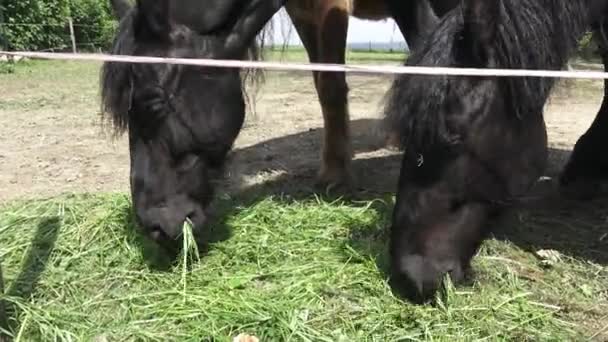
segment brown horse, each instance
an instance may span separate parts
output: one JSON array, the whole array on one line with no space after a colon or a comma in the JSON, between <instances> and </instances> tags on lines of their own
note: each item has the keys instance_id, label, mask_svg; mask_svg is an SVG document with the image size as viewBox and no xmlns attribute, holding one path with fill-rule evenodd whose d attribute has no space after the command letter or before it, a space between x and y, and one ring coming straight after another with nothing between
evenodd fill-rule
<instances>
[{"instance_id":1,"label":"brown horse","mask_svg":"<svg viewBox=\"0 0 608 342\"><path fill-rule=\"evenodd\" d=\"M308 54L311 63L323 63L344 64L349 16L376 21L390 18L389 13L394 13L392 17L398 25L411 50L415 51L422 36L436 25L438 18L457 5L458 0L407 0L399 1L369 0L290 0L285 7ZM319 183L329 188L340 185L349 185L351 181L350 164L352 157L349 124L349 114L347 97L348 89L344 73L332 72L312 72L324 119L324 134L320 168L318 177ZM393 138L389 138L389 144L396 144Z\"/></svg>"}]
</instances>

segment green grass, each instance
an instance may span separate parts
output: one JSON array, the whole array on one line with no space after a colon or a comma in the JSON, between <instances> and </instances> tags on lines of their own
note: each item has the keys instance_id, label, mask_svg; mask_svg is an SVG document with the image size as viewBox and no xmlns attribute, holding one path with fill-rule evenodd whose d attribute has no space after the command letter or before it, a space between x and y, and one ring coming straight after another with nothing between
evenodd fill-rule
<instances>
[{"instance_id":1,"label":"green grass","mask_svg":"<svg viewBox=\"0 0 608 342\"><path fill-rule=\"evenodd\" d=\"M549 270L531 255L512 244L493 240L486 243L475 262L476 280L472 286L453 288L434 306L414 306L400 301L392 295L386 281L386 227L391 205L390 201L349 202L339 201L329 202L315 198L296 201L276 197L241 203L236 199L222 199L218 205L220 213L209 238L210 244L198 262L194 257L185 266L181 258L174 262L135 232L128 197L120 194L66 196L47 200L10 203L0 210L0 242L9 306L15 310L11 317L13 333L22 341L89 340L103 335L110 341L145 340L226 341L242 332L253 334L265 341L393 341L401 340L466 341L474 340L549 341L582 340L600 331L593 328L592 319L605 325L608 275L605 267L565 256Z\"/></svg>"},{"instance_id":2,"label":"green grass","mask_svg":"<svg viewBox=\"0 0 608 342\"><path fill-rule=\"evenodd\" d=\"M351 64L402 64L406 58L406 54L402 52L374 51L348 50L346 52L346 63ZM284 51L281 50L281 47L277 47L272 50L267 50L265 57L270 60L276 60L288 62L308 62L308 56L304 48L294 47L290 47Z\"/></svg>"},{"instance_id":3,"label":"green grass","mask_svg":"<svg viewBox=\"0 0 608 342\"><path fill-rule=\"evenodd\" d=\"M12 110L31 111L43 108L49 108L61 110L65 108L76 107L83 104L93 108L99 108L98 97L99 91L97 87L99 78L99 63L94 62L49 61L41 60L30 60L14 64L13 70L9 73L4 74L0 73L0 110ZM69 82L69 86L62 86L63 82Z\"/></svg>"}]
</instances>

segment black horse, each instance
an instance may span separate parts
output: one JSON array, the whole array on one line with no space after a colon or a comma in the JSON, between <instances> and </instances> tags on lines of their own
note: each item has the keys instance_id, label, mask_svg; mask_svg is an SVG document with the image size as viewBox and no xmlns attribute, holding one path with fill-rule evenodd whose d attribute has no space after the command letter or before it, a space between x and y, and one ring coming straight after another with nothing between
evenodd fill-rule
<instances>
[{"instance_id":1,"label":"black horse","mask_svg":"<svg viewBox=\"0 0 608 342\"><path fill-rule=\"evenodd\" d=\"M128 130L131 168L131 191L136 217L146 233L162 245L172 247L186 219L193 221L195 231L201 229L206 220L204 211L213 197L212 175L220 169L242 126L245 113L243 86L244 79L238 69L205 68L190 66L162 64L104 63L101 75L102 112L107 113L118 134ZM120 55L128 55L194 58L241 59L256 57L256 37L270 19L284 4L285 0L213 0L205 1L183 0L138 0L133 8L124 0L112 0L113 9L121 21L111 52Z\"/></svg>"},{"instance_id":2,"label":"black horse","mask_svg":"<svg viewBox=\"0 0 608 342\"><path fill-rule=\"evenodd\" d=\"M399 124L405 150L392 220L390 249L391 261L391 279L396 290L413 301L427 300L436 292L445 274L450 274L453 281L461 281L470 267L471 260L490 230L489 221L525 193L543 173L547 158L547 137L543 114L544 106L556 79L527 77L507 77L400 76L395 80L389 93L385 113L387 121ZM409 58L408 65L495 68L562 69L576 49L578 41L590 27L600 28L607 8L607 0L466 0L445 16L421 48ZM608 130L608 125L602 124L608 117L606 104L601 110L594 125L578 144L571 161L562 177L563 185L573 181L585 182L608 176L607 158L592 151L601 147L608 137L602 130Z\"/></svg>"}]
</instances>

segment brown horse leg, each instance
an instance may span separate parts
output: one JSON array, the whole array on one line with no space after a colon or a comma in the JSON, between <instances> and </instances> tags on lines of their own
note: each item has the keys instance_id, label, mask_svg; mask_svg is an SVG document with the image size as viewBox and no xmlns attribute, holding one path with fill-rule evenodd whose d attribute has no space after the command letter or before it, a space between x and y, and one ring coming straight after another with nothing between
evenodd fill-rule
<instances>
[{"instance_id":1,"label":"brown horse leg","mask_svg":"<svg viewBox=\"0 0 608 342\"><path fill-rule=\"evenodd\" d=\"M401 135L398 130L393 128L389 128L387 134L386 132L385 146L386 148L396 150L401 150L402 148Z\"/></svg>"},{"instance_id":2,"label":"brown horse leg","mask_svg":"<svg viewBox=\"0 0 608 342\"><path fill-rule=\"evenodd\" d=\"M331 72L320 72L316 78L317 88L324 119L324 135L321 167L319 177L320 182L330 187L340 185L350 185L351 179L350 167L352 155L350 129L349 125L348 88L345 73ZM325 1L320 18L319 43L320 62L324 63L345 64L345 53L349 19L348 9L344 7L344 1Z\"/></svg>"},{"instance_id":3,"label":"brown horse leg","mask_svg":"<svg viewBox=\"0 0 608 342\"><path fill-rule=\"evenodd\" d=\"M302 2L292 1L286 3L285 8L292 21L293 24L306 50L309 57L309 61L312 63L319 63L319 44L317 34L319 27L317 23L312 19L315 15L314 11L310 14L310 9L296 7ZM317 73L313 72L314 81L316 86Z\"/></svg>"},{"instance_id":4,"label":"brown horse leg","mask_svg":"<svg viewBox=\"0 0 608 342\"><path fill-rule=\"evenodd\" d=\"M316 89L324 117L324 134L320 168L317 181L329 189L338 186L351 184L350 164L352 156L350 140L349 119L347 97L348 90L344 73L313 72ZM307 51L311 62L316 63L335 63L344 64L349 15L343 1L333 0L316 2L313 11L309 8L296 8L299 2L288 2L286 8ZM305 18L300 17L298 13L305 13Z\"/></svg>"}]
</instances>

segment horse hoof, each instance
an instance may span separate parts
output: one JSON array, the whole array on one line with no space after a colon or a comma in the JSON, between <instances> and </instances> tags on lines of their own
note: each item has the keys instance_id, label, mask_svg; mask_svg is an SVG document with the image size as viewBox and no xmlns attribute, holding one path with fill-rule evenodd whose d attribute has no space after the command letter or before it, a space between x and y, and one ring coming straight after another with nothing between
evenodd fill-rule
<instances>
[{"instance_id":1,"label":"horse hoof","mask_svg":"<svg viewBox=\"0 0 608 342\"><path fill-rule=\"evenodd\" d=\"M326 193L346 192L350 191L353 187L354 183L352 174L348 170L344 169L333 169L335 170L326 169L319 172L315 186L316 188L320 189Z\"/></svg>"},{"instance_id":2,"label":"horse hoof","mask_svg":"<svg viewBox=\"0 0 608 342\"><path fill-rule=\"evenodd\" d=\"M388 133L386 137L384 143L384 147L389 150L392 151L402 151L403 149L402 143L400 137L400 135L396 133Z\"/></svg>"}]
</instances>

